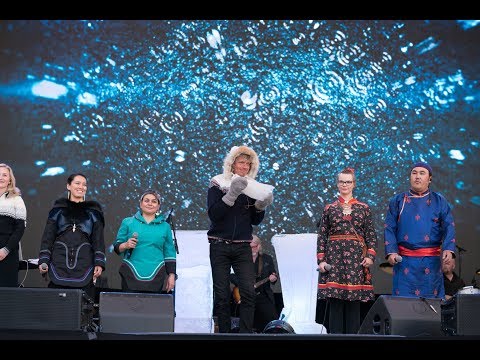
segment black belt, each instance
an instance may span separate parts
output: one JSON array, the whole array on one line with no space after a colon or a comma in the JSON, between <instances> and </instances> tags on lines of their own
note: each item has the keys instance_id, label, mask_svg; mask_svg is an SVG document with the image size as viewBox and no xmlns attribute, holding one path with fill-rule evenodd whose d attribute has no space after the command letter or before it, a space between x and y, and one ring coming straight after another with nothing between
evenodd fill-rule
<instances>
[{"instance_id":1,"label":"black belt","mask_svg":"<svg viewBox=\"0 0 480 360\"><path fill-rule=\"evenodd\" d=\"M210 244L231 244L234 242L230 240L211 239L208 240Z\"/></svg>"},{"instance_id":2,"label":"black belt","mask_svg":"<svg viewBox=\"0 0 480 360\"><path fill-rule=\"evenodd\" d=\"M249 241L234 241L230 240L216 239L208 239L209 243L212 244L238 244L249 243Z\"/></svg>"}]
</instances>

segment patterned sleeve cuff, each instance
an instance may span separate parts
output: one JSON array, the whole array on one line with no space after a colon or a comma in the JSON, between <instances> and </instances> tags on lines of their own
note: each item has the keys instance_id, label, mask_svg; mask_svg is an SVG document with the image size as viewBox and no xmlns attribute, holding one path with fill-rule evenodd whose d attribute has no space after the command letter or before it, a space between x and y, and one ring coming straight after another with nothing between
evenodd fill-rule
<instances>
[{"instance_id":1,"label":"patterned sleeve cuff","mask_svg":"<svg viewBox=\"0 0 480 360\"><path fill-rule=\"evenodd\" d=\"M0 250L4 250L7 256L10 252L10 251L6 246L4 247Z\"/></svg>"}]
</instances>

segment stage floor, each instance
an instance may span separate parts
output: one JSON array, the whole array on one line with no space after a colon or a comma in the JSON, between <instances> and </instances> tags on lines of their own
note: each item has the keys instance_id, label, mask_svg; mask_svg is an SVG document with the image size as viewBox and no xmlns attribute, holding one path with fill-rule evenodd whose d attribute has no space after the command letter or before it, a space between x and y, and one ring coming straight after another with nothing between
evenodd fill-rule
<instances>
[{"instance_id":1,"label":"stage floor","mask_svg":"<svg viewBox=\"0 0 480 360\"><path fill-rule=\"evenodd\" d=\"M84 354L92 356L92 349L121 354L132 353L139 355L145 351L155 351L163 355L179 355L198 356L209 353L214 359L225 350L229 352L229 359L254 353L284 356L311 354L319 355L344 353L369 356L385 356L387 351L393 354L408 354L413 355L424 352L430 354L459 354L477 352L480 342L480 336L409 337L394 335L340 335L330 334L316 335L294 334L234 334L151 333L119 334L96 332L72 331L0 329L0 342L13 341L17 344L24 342L26 346L23 350L37 354L44 351L51 352L53 347L67 345L73 342L72 349L78 355ZM33 342L33 348L27 347Z\"/></svg>"}]
</instances>

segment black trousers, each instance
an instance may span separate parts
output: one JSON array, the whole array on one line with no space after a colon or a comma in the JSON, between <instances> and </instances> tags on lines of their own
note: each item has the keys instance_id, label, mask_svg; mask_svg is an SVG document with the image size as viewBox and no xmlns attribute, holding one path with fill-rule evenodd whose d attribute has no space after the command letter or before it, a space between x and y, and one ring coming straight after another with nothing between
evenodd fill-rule
<instances>
[{"instance_id":1,"label":"black trousers","mask_svg":"<svg viewBox=\"0 0 480 360\"><path fill-rule=\"evenodd\" d=\"M255 305L255 294L254 289L255 275L252 263L252 255L249 243L229 243L219 242L210 244L210 259L212 274L214 297L214 313L218 319L219 333L228 333L231 329L231 316L230 299L231 295L230 284L230 273L232 268L238 279L238 285L241 296L241 305L239 311L239 333L253 333L253 328Z\"/></svg>"},{"instance_id":2,"label":"black trousers","mask_svg":"<svg viewBox=\"0 0 480 360\"><path fill-rule=\"evenodd\" d=\"M352 301L333 298L327 298L327 305L329 308L329 333L338 334L357 334L360 327L360 301Z\"/></svg>"},{"instance_id":3,"label":"black trousers","mask_svg":"<svg viewBox=\"0 0 480 360\"><path fill-rule=\"evenodd\" d=\"M3 261L0 262L0 287L19 287L18 279L19 269L18 250L11 250L9 254L5 257Z\"/></svg>"},{"instance_id":4,"label":"black trousers","mask_svg":"<svg viewBox=\"0 0 480 360\"><path fill-rule=\"evenodd\" d=\"M276 309L275 303L271 301L271 300L266 294L260 293L262 294L257 295L255 304L254 327L255 332L259 333L263 332L263 331L268 323L274 320L277 320L279 316Z\"/></svg>"}]
</instances>

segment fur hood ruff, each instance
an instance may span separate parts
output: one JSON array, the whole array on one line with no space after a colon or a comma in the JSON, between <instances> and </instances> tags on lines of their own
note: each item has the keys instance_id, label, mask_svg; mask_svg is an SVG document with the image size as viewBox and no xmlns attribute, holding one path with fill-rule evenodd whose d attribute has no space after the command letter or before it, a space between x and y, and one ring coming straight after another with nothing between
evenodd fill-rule
<instances>
[{"instance_id":1,"label":"fur hood ruff","mask_svg":"<svg viewBox=\"0 0 480 360\"><path fill-rule=\"evenodd\" d=\"M212 180L213 182L218 184L220 188L225 191L229 189L233 175L232 166L235 160L238 156L242 154L249 155L252 161L250 170L246 177L254 180L258 172L259 168L259 161L258 156L254 150L246 146L234 146L227 155L224 160L223 169L223 174L216 175Z\"/></svg>"},{"instance_id":2,"label":"fur hood ruff","mask_svg":"<svg viewBox=\"0 0 480 360\"><path fill-rule=\"evenodd\" d=\"M255 151L247 146L233 146L224 161L224 173L214 176L211 181L211 184L216 185L225 193L230 187L233 176L239 176L232 173L232 166L236 158L241 154L249 155L252 161L250 170L246 177L248 181L248 185L242 192L246 195L254 199L264 200L273 192L274 186L257 182L255 178L259 169L259 160Z\"/></svg>"},{"instance_id":3,"label":"fur hood ruff","mask_svg":"<svg viewBox=\"0 0 480 360\"><path fill-rule=\"evenodd\" d=\"M232 178L234 174L232 171L232 166L235 160L238 156L242 154L249 155L251 159L251 167L246 177L254 180L258 172L259 168L259 161L258 156L254 150L249 147L245 146L234 146L227 155L224 160L223 169L223 173L215 176L210 180L215 183L219 186L221 190L226 191L230 188Z\"/></svg>"},{"instance_id":4,"label":"fur hood ruff","mask_svg":"<svg viewBox=\"0 0 480 360\"><path fill-rule=\"evenodd\" d=\"M253 179L255 179L257 175L259 168L259 160L258 156L254 150L249 147L245 146L234 146L227 155L224 160L223 170L223 175L226 180L231 181L233 174L232 170L232 166L235 160L238 156L242 154L250 156L251 160L251 167L249 172L247 176Z\"/></svg>"}]
</instances>

